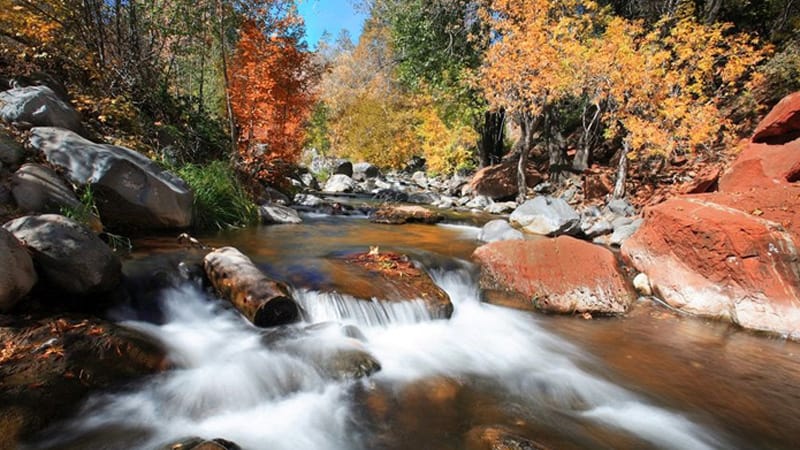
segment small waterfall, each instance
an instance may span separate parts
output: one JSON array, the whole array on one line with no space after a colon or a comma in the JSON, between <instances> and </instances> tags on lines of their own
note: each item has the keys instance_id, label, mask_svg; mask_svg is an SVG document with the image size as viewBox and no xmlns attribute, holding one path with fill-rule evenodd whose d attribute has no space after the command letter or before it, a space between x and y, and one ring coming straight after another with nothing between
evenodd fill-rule
<instances>
[{"instance_id":1,"label":"small waterfall","mask_svg":"<svg viewBox=\"0 0 800 450\"><path fill-rule=\"evenodd\" d=\"M364 338L357 344L378 360L383 369L373 375L371 381L400 387L440 376L456 379L486 380L532 422L544 424L565 435L581 433L589 426L618 430L657 447L677 450L726 448L720 437L678 413L667 410L585 369L595 364L583 351L541 327L532 315L480 303L475 274L468 263L457 261L447 269L432 269L431 276L450 296L455 310L450 320L432 320L422 301L392 303L360 300L340 294L298 290L295 294L304 310L304 322L275 330L277 344L265 345L266 332L252 326L234 311L209 298L195 286L189 284L164 290L159 300L166 321L161 325L132 321L125 324L162 339L179 368L157 376L128 391L94 396L75 419L52 431L34 449L95 448L118 449L152 449L187 436L230 439L248 450L354 450L366 447L359 432L353 432L352 381L327 379L306 356L331 352L356 340L342 335L340 327L324 325L333 321L357 326ZM126 435L118 430L135 430Z\"/></svg>"},{"instance_id":2,"label":"small waterfall","mask_svg":"<svg viewBox=\"0 0 800 450\"><path fill-rule=\"evenodd\" d=\"M368 301L333 292L328 293L303 290L295 292L295 298L302 307L304 319L308 322L313 323L332 321L351 323L359 326L378 327L401 324L412 324L432 320L431 314L423 301L419 300L396 302L379 301L374 299Z\"/></svg>"}]
</instances>

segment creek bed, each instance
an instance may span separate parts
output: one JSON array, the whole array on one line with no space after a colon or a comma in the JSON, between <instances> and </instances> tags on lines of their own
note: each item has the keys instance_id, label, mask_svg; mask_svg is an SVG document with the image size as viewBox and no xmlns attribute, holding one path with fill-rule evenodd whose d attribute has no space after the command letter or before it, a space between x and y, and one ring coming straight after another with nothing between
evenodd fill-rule
<instances>
[{"instance_id":1,"label":"creek bed","mask_svg":"<svg viewBox=\"0 0 800 450\"><path fill-rule=\"evenodd\" d=\"M474 437L488 427L503 429L552 449L625 448L705 449L796 448L800 417L800 345L739 330L724 324L676 315L656 305L640 303L625 318L592 320L527 313L480 303L474 267L469 263L479 229L460 225L374 225L362 217L306 216L302 225L260 227L200 237L209 246L235 245L266 273L290 284L303 308L303 321L285 328L266 346L263 332L192 283L157 285L148 291L149 302L116 309L111 315L127 326L156 337L167 345L175 368L117 391L95 394L74 417L40 434L30 449L152 449L191 436L228 439L247 449L477 449ZM408 254L421 264L450 297L455 309L451 320L432 320L423 307L411 302L387 306L337 294L358 283L337 271L330 258L367 250L371 247ZM379 362L382 370L359 380L329 378L307 355L316 352L334 352L352 343L353 337L340 332L342 324L357 328L362 347ZM126 270L157 269L180 251L174 237L145 239L135 242L136 252L126 264Z\"/></svg>"}]
</instances>

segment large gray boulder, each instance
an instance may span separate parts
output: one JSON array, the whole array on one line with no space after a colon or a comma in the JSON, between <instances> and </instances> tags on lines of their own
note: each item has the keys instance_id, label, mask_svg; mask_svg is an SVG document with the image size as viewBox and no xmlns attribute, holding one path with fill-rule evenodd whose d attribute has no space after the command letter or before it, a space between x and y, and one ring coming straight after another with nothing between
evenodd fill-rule
<instances>
[{"instance_id":1,"label":"large gray boulder","mask_svg":"<svg viewBox=\"0 0 800 450\"><path fill-rule=\"evenodd\" d=\"M352 178L358 181L362 181L375 178L380 175L380 170L374 165L370 163L366 162L361 162L353 165L353 173Z\"/></svg>"},{"instance_id":2,"label":"large gray boulder","mask_svg":"<svg viewBox=\"0 0 800 450\"><path fill-rule=\"evenodd\" d=\"M526 232L542 235L553 236L568 234L577 234L580 230L580 216L564 199L539 196L522 204L511 214L509 219L511 223L521 228Z\"/></svg>"},{"instance_id":3,"label":"large gray boulder","mask_svg":"<svg viewBox=\"0 0 800 450\"><path fill-rule=\"evenodd\" d=\"M24 160L24 150L21 145L18 144L15 139L2 130L0 130L0 165L4 165L10 167L18 166Z\"/></svg>"},{"instance_id":4,"label":"large gray boulder","mask_svg":"<svg viewBox=\"0 0 800 450\"><path fill-rule=\"evenodd\" d=\"M28 252L15 236L5 229L0 227L0 312L5 312L14 307L31 289L37 281L37 277L32 260Z\"/></svg>"},{"instance_id":5,"label":"large gray boulder","mask_svg":"<svg viewBox=\"0 0 800 450\"><path fill-rule=\"evenodd\" d=\"M325 185L323 189L324 192L337 193L341 193L348 192L352 191L355 186L354 180L350 177L346 175L342 174L333 174L328 180Z\"/></svg>"},{"instance_id":6,"label":"large gray boulder","mask_svg":"<svg viewBox=\"0 0 800 450\"><path fill-rule=\"evenodd\" d=\"M41 127L32 129L30 140L32 147L40 151L51 164L64 169L66 175L73 183L92 186L97 206L103 222L112 227L144 229L162 229L183 228L191 226L193 193L183 180L158 166L155 162L136 152L122 147L94 143L70 131L51 127Z\"/></svg>"},{"instance_id":7,"label":"large gray boulder","mask_svg":"<svg viewBox=\"0 0 800 450\"><path fill-rule=\"evenodd\" d=\"M0 92L0 118L8 123L23 122L29 123L34 126L50 126L64 128L81 134L85 134L79 113L71 106L63 100L50 88L46 86L27 86Z\"/></svg>"},{"instance_id":8,"label":"large gray boulder","mask_svg":"<svg viewBox=\"0 0 800 450\"><path fill-rule=\"evenodd\" d=\"M12 193L18 207L26 214L35 213L58 213L65 209L74 209L82 206L72 189L50 168L36 164L25 164L16 171L12 178Z\"/></svg>"},{"instance_id":9,"label":"large gray boulder","mask_svg":"<svg viewBox=\"0 0 800 450\"><path fill-rule=\"evenodd\" d=\"M298 224L302 222L302 220L294 209L286 206L275 204L267 204L259 207L259 212L262 224L268 225L269 224Z\"/></svg>"},{"instance_id":10,"label":"large gray boulder","mask_svg":"<svg viewBox=\"0 0 800 450\"><path fill-rule=\"evenodd\" d=\"M338 174L345 175L349 177L353 177L353 165L350 161L346 160L339 160L335 165L333 171L333 175Z\"/></svg>"},{"instance_id":11,"label":"large gray boulder","mask_svg":"<svg viewBox=\"0 0 800 450\"><path fill-rule=\"evenodd\" d=\"M54 287L73 294L81 295L106 292L116 287L121 280L121 264L119 259L106 244L87 228L79 223L60 215L48 214L35 216L25 216L6 223L4 227L31 250L33 259L40 271L41 277Z\"/></svg>"},{"instance_id":12,"label":"large gray boulder","mask_svg":"<svg viewBox=\"0 0 800 450\"><path fill-rule=\"evenodd\" d=\"M524 235L519 231L513 228L507 221L500 219L496 220L493 220L485 224L481 230L478 239L483 242L492 242L508 240L519 240L524 239Z\"/></svg>"}]
</instances>

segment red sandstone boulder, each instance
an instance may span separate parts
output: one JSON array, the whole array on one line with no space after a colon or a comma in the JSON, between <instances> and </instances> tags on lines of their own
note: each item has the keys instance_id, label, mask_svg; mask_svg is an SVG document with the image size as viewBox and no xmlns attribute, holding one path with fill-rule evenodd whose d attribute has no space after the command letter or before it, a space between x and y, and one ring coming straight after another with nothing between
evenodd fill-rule
<instances>
[{"instance_id":1,"label":"red sandstone boulder","mask_svg":"<svg viewBox=\"0 0 800 450\"><path fill-rule=\"evenodd\" d=\"M487 244L477 249L472 256L482 265L482 286L489 289L498 288L513 292L525 299L515 304L504 304L527 309L536 309L559 313L583 313L620 314L626 312L634 296L619 268L615 256L605 248L566 236L532 241L504 241Z\"/></svg>"},{"instance_id":2,"label":"red sandstone boulder","mask_svg":"<svg viewBox=\"0 0 800 450\"><path fill-rule=\"evenodd\" d=\"M800 137L800 91L788 96L781 100L759 124L756 129L752 138L753 142L760 143L764 142L778 144L785 143Z\"/></svg>"},{"instance_id":3,"label":"red sandstone boulder","mask_svg":"<svg viewBox=\"0 0 800 450\"><path fill-rule=\"evenodd\" d=\"M716 190L721 172L721 168L717 166L709 166L696 175L693 180L685 184L681 187L680 192L684 194L695 194L704 193Z\"/></svg>"},{"instance_id":4,"label":"red sandstone boulder","mask_svg":"<svg viewBox=\"0 0 800 450\"><path fill-rule=\"evenodd\" d=\"M377 248L373 251L353 254L331 260L332 277L335 291L366 301L395 302L421 301L433 318L449 318L453 312L453 306L447 293L437 285L427 273L416 265L406 255L390 252L379 252Z\"/></svg>"},{"instance_id":5,"label":"red sandstone boulder","mask_svg":"<svg viewBox=\"0 0 800 450\"><path fill-rule=\"evenodd\" d=\"M517 182L517 175L518 161L513 159L506 159L499 164L483 168L476 172L468 186L473 193L480 195L484 195L495 200L500 200L515 197L518 191ZM536 169L529 165L526 172L526 185L532 187L539 183L544 179Z\"/></svg>"},{"instance_id":6,"label":"red sandstone boulder","mask_svg":"<svg viewBox=\"0 0 800 450\"><path fill-rule=\"evenodd\" d=\"M719 191L724 192L742 192L757 189L771 189L782 185L800 182L800 139L791 142L781 145L774 145L750 143L744 149L732 165L721 177L719 181Z\"/></svg>"},{"instance_id":7,"label":"red sandstone boulder","mask_svg":"<svg viewBox=\"0 0 800 450\"><path fill-rule=\"evenodd\" d=\"M778 224L764 219L755 214L714 203L725 196L709 195L701 197L675 198L645 210L645 223L622 247L623 258L649 277L656 294L671 305L684 311L700 315L728 319L746 328L775 332L800 339L800 259L795 238Z\"/></svg>"}]
</instances>

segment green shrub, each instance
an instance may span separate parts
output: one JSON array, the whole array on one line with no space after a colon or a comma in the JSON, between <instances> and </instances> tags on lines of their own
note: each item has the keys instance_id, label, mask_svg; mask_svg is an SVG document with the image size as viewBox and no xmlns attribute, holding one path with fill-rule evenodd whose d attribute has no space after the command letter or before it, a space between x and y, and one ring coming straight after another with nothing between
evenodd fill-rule
<instances>
[{"instance_id":1,"label":"green shrub","mask_svg":"<svg viewBox=\"0 0 800 450\"><path fill-rule=\"evenodd\" d=\"M190 186L194 192L194 227L199 230L220 229L245 226L255 223L258 217L258 210L238 181L235 173L228 163L221 161L215 161L205 165L197 165L191 164L181 167L177 172Z\"/></svg>"}]
</instances>

